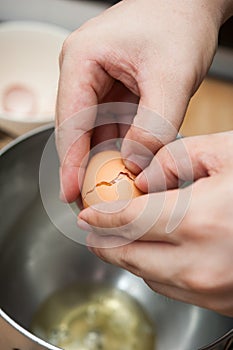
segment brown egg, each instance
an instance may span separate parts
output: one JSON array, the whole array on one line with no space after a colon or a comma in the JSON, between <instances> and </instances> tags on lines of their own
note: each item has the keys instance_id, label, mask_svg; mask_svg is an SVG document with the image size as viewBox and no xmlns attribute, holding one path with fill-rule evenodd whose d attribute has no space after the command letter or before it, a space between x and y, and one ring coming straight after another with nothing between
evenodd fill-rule
<instances>
[{"instance_id":1,"label":"brown egg","mask_svg":"<svg viewBox=\"0 0 233 350\"><path fill-rule=\"evenodd\" d=\"M107 202L119 200L129 200L143 194L135 185L134 182L135 177L125 166L122 160L120 152L116 151L103 151L98 153L91 158L87 167L82 190L82 196L83 204L85 208L91 205L103 202Z\"/></svg>"}]
</instances>

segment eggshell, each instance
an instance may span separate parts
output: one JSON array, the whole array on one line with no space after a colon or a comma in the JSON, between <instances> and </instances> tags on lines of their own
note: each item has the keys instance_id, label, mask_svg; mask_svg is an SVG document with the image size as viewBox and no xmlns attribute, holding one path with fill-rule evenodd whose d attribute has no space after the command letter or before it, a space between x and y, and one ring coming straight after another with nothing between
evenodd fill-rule
<instances>
[{"instance_id":1,"label":"eggshell","mask_svg":"<svg viewBox=\"0 0 233 350\"><path fill-rule=\"evenodd\" d=\"M135 175L132 174L125 166L122 160L120 152L116 151L103 151L98 153L91 158L87 167L82 190L82 197L84 208L101 202L107 202L119 200L129 200L141 195L142 193L134 184Z\"/></svg>"}]
</instances>

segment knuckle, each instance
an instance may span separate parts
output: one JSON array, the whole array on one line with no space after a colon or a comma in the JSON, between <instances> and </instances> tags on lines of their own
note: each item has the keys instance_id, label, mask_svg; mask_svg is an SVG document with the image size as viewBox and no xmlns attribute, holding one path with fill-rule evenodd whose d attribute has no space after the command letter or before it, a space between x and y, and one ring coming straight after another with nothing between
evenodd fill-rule
<instances>
[{"instance_id":1,"label":"knuckle","mask_svg":"<svg viewBox=\"0 0 233 350\"><path fill-rule=\"evenodd\" d=\"M201 242L205 242L211 238L214 232L216 232L223 228L223 226L216 218L220 217L215 211L211 212L204 209L206 208L198 209L192 208L192 210L187 210L186 214L183 220L183 232L186 238L190 238L192 240L198 240Z\"/></svg>"},{"instance_id":2,"label":"knuckle","mask_svg":"<svg viewBox=\"0 0 233 350\"><path fill-rule=\"evenodd\" d=\"M205 228L206 224L207 226L206 217L206 213L204 209L201 213L199 209L192 206L192 200L191 198L187 204L187 208L184 216L182 222L182 228L183 228L182 232L185 237L183 238L191 238L189 239L200 238L203 234L204 236Z\"/></svg>"},{"instance_id":3,"label":"knuckle","mask_svg":"<svg viewBox=\"0 0 233 350\"><path fill-rule=\"evenodd\" d=\"M70 33L72 34L69 34L67 38L64 40L61 50L59 57L59 61L60 67L60 69L65 56L67 55L67 53L70 49L70 47L72 47L74 33Z\"/></svg>"},{"instance_id":4,"label":"knuckle","mask_svg":"<svg viewBox=\"0 0 233 350\"><path fill-rule=\"evenodd\" d=\"M158 162L158 163L163 171L164 175L165 173L165 178L167 179L167 183L174 183L174 180L177 180L178 183L178 176L177 165L175 159L174 153L171 147L165 146L159 150L159 151L156 157Z\"/></svg>"},{"instance_id":5,"label":"knuckle","mask_svg":"<svg viewBox=\"0 0 233 350\"><path fill-rule=\"evenodd\" d=\"M201 267L198 269L196 268L190 271L186 274L186 278L184 278L184 283L187 289L193 292L198 293L208 294L219 291L221 287L221 278L217 272L215 268L210 268L209 269L207 265L203 266L199 266Z\"/></svg>"},{"instance_id":6,"label":"knuckle","mask_svg":"<svg viewBox=\"0 0 233 350\"><path fill-rule=\"evenodd\" d=\"M117 223L120 227L121 235L131 241L133 241L137 239L137 232L140 231L140 228L138 228L136 223L135 216L135 210L133 210L132 205L128 207L120 213L118 222Z\"/></svg>"},{"instance_id":7,"label":"knuckle","mask_svg":"<svg viewBox=\"0 0 233 350\"><path fill-rule=\"evenodd\" d=\"M110 225L106 225L106 215L108 214L104 214L96 212L94 212L92 217L92 221L94 225L95 230L100 233L105 231L107 228L105 227ZM110 222L112 221L112 217L110 217Z\"/></svg>"},{"instance_id":8,"label":"knuckle","mask_svg":"<svg viewBox=\"0 0 233 350\"><path fill-rule=\"evenodd\" d=\"M96 248L92 248L93 252L103 261L107 263L108 263L108 260L106 256L106 249Z\"/></svg>"},{"instance_id":9,"label":"knuckle","mask_svg":"<svg viewBox=\"0 0 233 350\"><path fill-rule=\"evenodd\" d=\"M117 221L119 226L121 227L125 227L126 225L126 228L129 222L128 213L129 212L125 209L123 210L119 213L119 215Z\"/></svg>"},{"instance_id":10,"label":"knuckle","mask_svg":"<svg viewBox=\"0 0 233 350\"><path fill-rule=\"evenodd\" d=\"M75 34L73 34L76 32L74 32L70 34L69 34L65 40L64 40L61 51L61 55L63 55L64 57L65 54L69 49L73 42L73 38Z\"/></svg>"},{"instance_id":11,"label":"knuckle","mask_svg":"<svg viewBox=\"0 0 233 350\"><path fill-rule=\"evenodd\" d=\"M205 291L207 287L206 279L204 277L204 285L203 282L203 274L204 276L203 272L201 277L201 271L199 271L195 273L190 272L184 281L187 288L187 289L195 292L199 292L202 290L203 292L203 288Z\"/></svg>"},{"instance_id":12,"label":"knuckle","mask_svg":"<svg viewBox=\"0 0 233 350\"><path fill-rule=\"evenodd\" d=\"M127 245L125 245L121 251L121 254L119 260L119 265L124 267L126 269L134 274L139 277L143 277L143 275L141 269L140 270L139 266L135 260L131 245L129 244Z\"/></svg>"},{"instance_id":13,"label":"knuckle","mask_svg":"<svg viewBox=\"0 0 233 350\"><path fill-rule=\"evenodd\" d=\"M181 285L186 289L192 291L197 291L199 286L200 281L199 278L199 274L194 273L194 271L189 270L185 272L183 270L181 280Z\"/></svg>"},{"instance_id":14,"label":"knuckle","mask_svg":"<svg viewBox=\"0 0 233 350\"><path fill-rule=\"evenodd\" d=\"M118 221L119 219L118 224L119 226L123 226L124 227L125 225L126 229L132 221L132 217L130 205L128 205L120 211Z\"/></svg>"},{"instance_id":15,"label":"knuckle","mask_svg":"<svg viewBox=\"0 0 233 350\"><path fill-rule=\"evenodd\" d=\"M193 210L191 214L188 210L183 218L182 222L182 226L183 228L182 232L185 236L186 237L192 236L193 232L198 231L199 231L198 222L197 218L194 218L195 214L194 216Z\"/></svg>"},{"instance_id":16,"label":"knuckle","mask_svg":"<svg viewBox=\"0 0 233 350\"><path fill-rule=\"evenodd\" d=\"M65 40L64 41L62 46L60 55L61 59L65 57L64 56L71 52L79 50L80 44L85 45L86 42L89 42L90 38L87 39L88 31L84 29L86 28L83 26L73 32L69 34Z\"/></svg>"}]
</instances>

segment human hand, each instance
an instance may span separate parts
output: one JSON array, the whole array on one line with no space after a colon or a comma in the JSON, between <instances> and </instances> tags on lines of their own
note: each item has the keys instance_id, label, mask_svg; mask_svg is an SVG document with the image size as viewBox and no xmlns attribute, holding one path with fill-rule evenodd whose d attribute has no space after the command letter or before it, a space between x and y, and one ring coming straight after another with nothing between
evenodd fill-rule
<instances>
[{"instance_id":1,"label":"human hand","mask_svg":"<svg viewBox=\"0 0 233 350\"><path fill-rule=\"evenodd\" d=\"M131 139L147 147L153 155L163 145L174 139L181 123L190 98L197 88L208 70L216 48L218 32L221 22L225 20L230 0L176 0L160 0L154 1L134 0L132 1L123 1L87 23L69 36L64 45L60 58L60 66L61 70L57 103L57 146L61 163L61 190L63 199L69 202L74 201L79 195L86 164L83 160L90 149L91 142L95 139L94 143L115 137L124 137L127 129L118 128L116 124L112 125L93 133L92 129L96 119L96 109L89 110L85 116L79 115L80 111L104 102L114 101L139 103L139 108L132 125L128 131L125 139ZM136 174L139 169L134 165L139 158L143 168L151 161L139 148L135 148L135 143L124 142L122 148L123 159L128 159L126 166Z\"/></svg>"},{"instance_id":2,"label":"human hand","mask_svg":"<svg viewBox=\"0 0 233 350\"><path fill-rule=\"evenodd\" d=\"M105 261L122 267L143 278L154 291L172 298L211 309L223 314L233 316L233 203L233 132L212 135L192 137L175 141L159 150L148 168L137 178L136 182L140 189L147 190L149 183L151 191L159 191L164 189L163 180L159 168L163 170L165 182L169 190L165 192L147 194L132 200L124 209L113 212L114 204L109 213L109 203L87 208L79 214L80 226L91 231L88 242L93 252ZM125 238L133 243L111 248L99 248L111 246L115 238L107 235L113 235ZM197 180L185 189L176 189L179 178L183 181ZM189 166L191 160L192 167Z\"/></svg>"}]
</instances>

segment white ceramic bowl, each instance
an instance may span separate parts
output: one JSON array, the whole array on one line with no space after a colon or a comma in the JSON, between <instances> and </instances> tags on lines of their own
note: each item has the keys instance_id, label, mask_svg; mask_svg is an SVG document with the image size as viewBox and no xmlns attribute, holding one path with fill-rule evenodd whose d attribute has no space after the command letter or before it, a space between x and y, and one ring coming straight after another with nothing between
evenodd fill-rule
<instances>
[{"instance_id":1,"label":"white ceramic bowl","mask_svg":"<svg viewBox=\"0 0 233 350\"><path fill-rule=\"evenodd\" d=\"M59 72L58 58L63 42L70 32L58 26L40 22L24 21L8 21L0 24L0 109L0 128L14 135L19 135L44 123L52 122L54 118L54 114Z\"/></svg>"}]
</instances>

